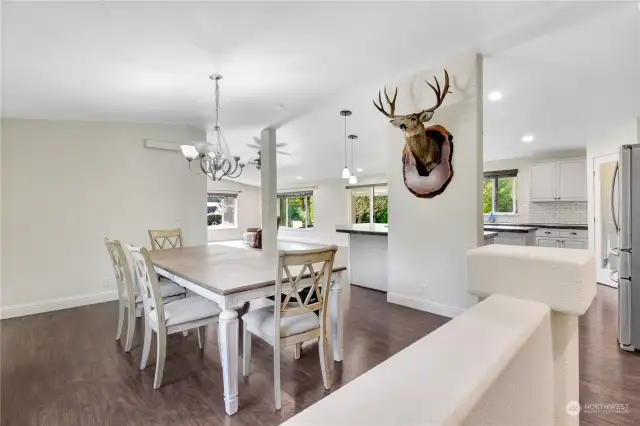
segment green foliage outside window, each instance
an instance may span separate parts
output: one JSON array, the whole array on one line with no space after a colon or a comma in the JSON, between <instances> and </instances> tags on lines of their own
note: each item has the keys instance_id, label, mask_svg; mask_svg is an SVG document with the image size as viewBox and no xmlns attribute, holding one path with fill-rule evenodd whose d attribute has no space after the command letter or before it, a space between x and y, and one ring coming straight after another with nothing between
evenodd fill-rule
<instances>
[{"instance_id":1,"label":"green foliage outside window","mask_svg":"<svg viewBox=\"0 0 640 426\"><path fill-rule=\"evenodd\" d=\"M355 206L355 223L370 223L370 200L369 196L354 196Z\"/></svg>"},{"instance_id":2,"label":"green foliage outside window","mask_svg":"<svg viewBox=\"0 0 640 426\"><path fill-rule=\"evenodd\" d=\"M483 210L484 214L490 214L493 209L492 202L493 204L493 179L485 179L483 182Z\"/></svg>"},{"instance_id":3,"label":"green foliage outside window","mask_svg":"<svg viewBox=\"0 0 640 426\"><path fill-rule=\"evenodd\" d=\"M302 197L282 197L279 199L280 209L280 215L282 219L282 226L293 228L307 228L313 226L314 218L314 213L313 196L304 196Z\"/></svg>"},{"instance_id":4,"label":"green foliage outside window","mask_svg":"<svg viewBox=\"0 0 640 426\"><path fill-rule=\"evenodd\" d=\"M491 212L504 213L516 213L515 205L516 207L517 181L517 177L497 177L493 178L484 179L483 184L483 214L490 214Z\"/></svg>"},{"instance_id":5,"label":"green foliage outside window","mask_svg":"<svg viewBox=\"0 0 640 426\"><path fill-rule=\"evenodd\" d=\"M384 195L385 196L374 196L374 223L388 224L388 196Z\"/></svg>"}]
</instances>

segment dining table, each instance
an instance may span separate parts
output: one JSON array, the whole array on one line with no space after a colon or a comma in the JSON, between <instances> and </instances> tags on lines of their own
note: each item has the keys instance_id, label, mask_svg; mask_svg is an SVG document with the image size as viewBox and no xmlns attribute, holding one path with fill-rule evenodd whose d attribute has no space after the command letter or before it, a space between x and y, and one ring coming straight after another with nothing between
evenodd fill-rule
<instances>
[{"instance_id":1,"label":"dining table","mask_svg":"<svg viewBox=\"0 0 640 426\"><path fill-rule=\"evenodd\" d=\"M158 250L154 250L149 252L156 273L171 280L193 292L218 304L222 311L219 316L218 339L223 378L225 410L230 416L238 411L239 339L239 325L238 310L248 302L275 295L275 283L278 265L278 252L281 250L292 251L314 249L330 246L310 243L278 241L278 250L263 250L246 247L215 244ZM348 280L346 263L337 255L333 265L329 297L329 306L331 322L331 341L333 360L339 363L343 358L343 321L341 297L342 290ZM283 283L282 290L288 290L288 283ZM298 287L312 284L309 278L308 284L302 282ZM292 274L299 273L292 269Z\"/></svg>"}]
</instances>

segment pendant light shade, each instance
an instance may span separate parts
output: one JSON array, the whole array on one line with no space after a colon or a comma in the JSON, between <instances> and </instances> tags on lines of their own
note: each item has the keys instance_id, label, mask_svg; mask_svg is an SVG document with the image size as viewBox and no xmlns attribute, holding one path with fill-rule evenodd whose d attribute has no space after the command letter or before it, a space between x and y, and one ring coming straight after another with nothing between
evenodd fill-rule
<instances>
[{"instance_id":1,"label":"pendant light shade","mask_svg":"<svg viewBox=\"0 0 640 426\"><path fill-rule=\"evenodd\" d=\"M342 174L342 179L350 179L351 174L347 165L347 126L346 121L347 123L347 117L351 115L352 111L347 110L340 111L340 115L344 117L344 168Z\"/></svg>"},{"instance_id":2,"label":"pendant light shade","mask_svg":"<svg viewBox=\"0 0 640 426\"><path fill-rule=\"evenodd\" d=\"M356 184L358 183L357 178L355 175L351 175L348 182L350 184Z\"/></svg>"}]
</instances>

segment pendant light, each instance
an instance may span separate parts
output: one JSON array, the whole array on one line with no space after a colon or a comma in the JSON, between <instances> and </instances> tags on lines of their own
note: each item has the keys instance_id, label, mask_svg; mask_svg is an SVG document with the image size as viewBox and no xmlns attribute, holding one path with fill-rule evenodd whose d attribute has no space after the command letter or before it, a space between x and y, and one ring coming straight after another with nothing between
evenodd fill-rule
<instances>
[{"instance_id":1,"label":"pendant light","mask_svg":"<svg viewBox=\"0 0 640 426\"><path fill-rule=\"evenodd\" d=\"M351 115L352 111L347 110L340 111L340 115L344 117L344 168L342 172L342 179L350 179L351 174L347 166L347 117Z\"/></svg>"},{"instance_id":2,"label":"pendant light","mask_svg":"<svg viewBox=\"0 0 640 426\"><path fill-rule=\"evenodd\" d=\"M354 172L349 178L349 184L356 184L358 183L357 178L355 174L355 166L354 161L355 163L354 157L355 147L354 149L355 142L358 138L358 136L354 134L352 134L347 137L351 140L351 167Z\"/></svg>"}]
</instances>

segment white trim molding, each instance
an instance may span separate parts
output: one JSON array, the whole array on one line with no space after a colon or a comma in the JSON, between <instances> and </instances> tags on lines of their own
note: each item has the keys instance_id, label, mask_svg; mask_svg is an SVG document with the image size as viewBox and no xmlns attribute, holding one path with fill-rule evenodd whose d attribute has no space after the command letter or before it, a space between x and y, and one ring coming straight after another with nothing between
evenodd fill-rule
<instances>
[{"instance_id":1,"label":"white trim molding","mask_svg":"<svg viewBox=\"0 0 640 426\"><path fill-rule=\"evenodd\" d=\"M442 304L426 300L411 297L404 295L392 293L387 293L387 302L396 304L427 312L451 318L453 318L463 313L466 310L456 307Z\"/></svg>"},{"instance_id":2,"label":"white trim molding","mask_svg":"<svg viewBox=\"0 0 640 426\"><path fill-rule=\"evenodd\" d=\"M80 296L76 296L65 298L54 299L31 303L17 305L7 306L0 308L0 318L5 319L36 314L41 313L60 310L93 304L116 300L118 299L118 294L116 290L106 292Z\"/></svg>"}]
</instances>

